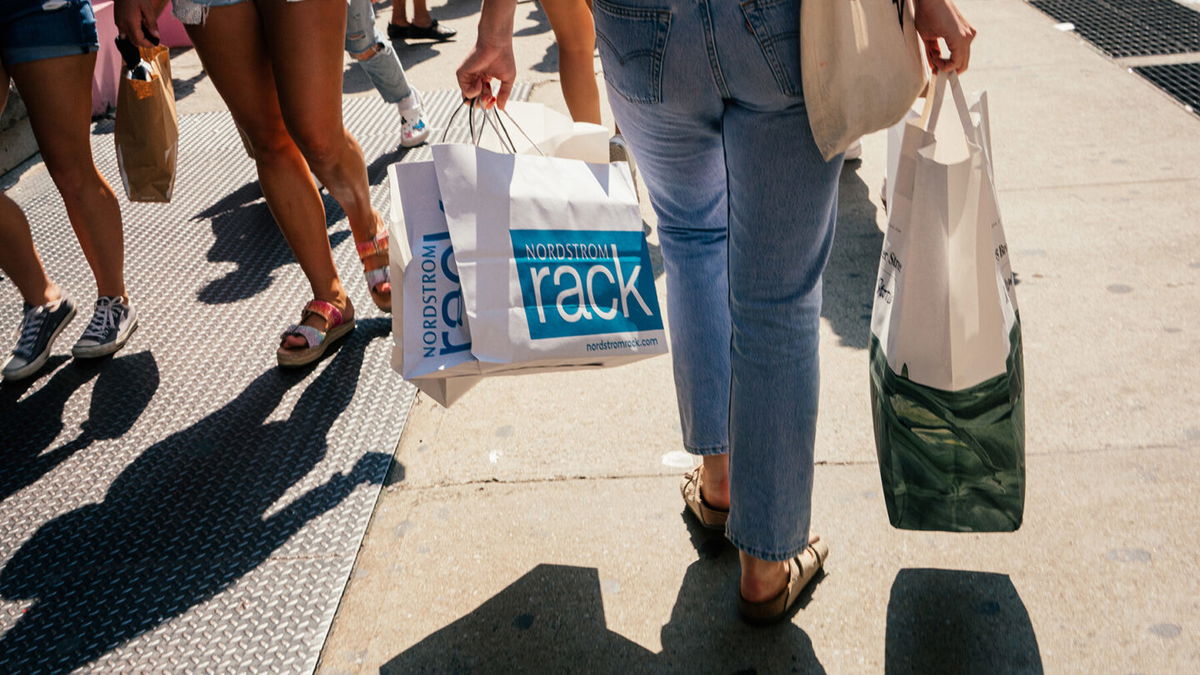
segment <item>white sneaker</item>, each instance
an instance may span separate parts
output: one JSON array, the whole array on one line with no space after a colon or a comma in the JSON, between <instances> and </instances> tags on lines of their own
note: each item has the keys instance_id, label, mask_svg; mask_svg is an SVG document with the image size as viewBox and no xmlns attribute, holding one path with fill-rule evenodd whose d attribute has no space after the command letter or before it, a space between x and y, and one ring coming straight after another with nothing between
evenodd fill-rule
<instances>
[{"instance_id":1,"label":"white sneaker","mask_svg":"<svg viewBox=\"0 0 1200 675\"><path fill-rule=\"evenodd\" d=\"M87 328L72 349L72 354L77 358L94 358L111 354L122 348L138 325L137 309L119 297L101 296L96 302L94 314Z\"/></svg>"},{"instance_id":2,"label":"white sneaker","mask_svg":"<svg viewBox=\"0 0 1200 675\"><path fill-rule=\"evenodd\" d=\"M424 120L421 105L415 90L396 104L401 118L401 137L400 146L408 148L418 146L425 142L432 131Z\"/></svg>"}]
</instances>

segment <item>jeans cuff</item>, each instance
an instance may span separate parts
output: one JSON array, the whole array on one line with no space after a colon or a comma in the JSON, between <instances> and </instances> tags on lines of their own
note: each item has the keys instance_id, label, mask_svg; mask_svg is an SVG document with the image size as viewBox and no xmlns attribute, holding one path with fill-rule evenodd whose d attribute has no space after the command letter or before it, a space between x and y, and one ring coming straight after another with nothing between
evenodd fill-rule
<instances>
[{"instance_id":1,"label":"jeans cuff","mask_svg":"<svg viewBox=\"0 0 1200 675\"><path fill-rule=\"evenodd\" d=\"M783 549L782 552L768 551L767 550L748 545L741 539L731 531L733 523L731 522L727 525L726 532L726 537L735 548L749 555L759 559L771 562L781 562L789 560L798 555L807 548L807 544L794 549Z\"/></svg>"},{"instance_id":2,"label":"jeans cuff","mask_svg":"<svg viewBox=\"0 0 1200 675\"><path fill-rule=\"evenodd\" d=\"M724 445L707 447L697 447L685 445L685 449L689 454L701 456L720 455L728 453L728 446Z\"/></svg>"}]
</instances>

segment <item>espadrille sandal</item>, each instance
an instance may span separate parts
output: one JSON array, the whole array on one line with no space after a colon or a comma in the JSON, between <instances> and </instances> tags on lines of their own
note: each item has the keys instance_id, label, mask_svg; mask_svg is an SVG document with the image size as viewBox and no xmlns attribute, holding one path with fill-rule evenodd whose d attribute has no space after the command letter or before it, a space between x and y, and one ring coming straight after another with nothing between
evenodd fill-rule
<instances>
[{"instance_id":1,"label":"espadrille sandal","mask_svg":"<svg viewBox=\"0 0 1200 675\"><path fill-rule=\"evenodd\" d=\"M364 276L373 301L379 309L385 312L392 312L389 263L385 261L382 266L370 269L366 269L367 260L374 256L381 255L386 258L389 250L389 239L387 230L383 229L373 239L356 243L357 252L364 265ZM385 285L389 286L387 290L383 290Z\"/></svg>"},{"instance_id":2,"label":"espadrille sandal","mask_svg":"<svg viewBox=\"0 0 1200 675\"><path fill-rule=\"evenodd\" d=\"M307 346L303 348L287 348L281 344L277 351L278 364L283 367L297 367L309 364L321 358L329 347L354 329L355 323L354 318L344 319L342 312L331 303L319 300L311 300L303 309L300 322L292 325L282 334L281 341L290 336L297 336L303 338ZM327 329L322 331L310 326L303 325L303 321L311 315L316 315L325 319Z\"/></svg>"}]
</instances>

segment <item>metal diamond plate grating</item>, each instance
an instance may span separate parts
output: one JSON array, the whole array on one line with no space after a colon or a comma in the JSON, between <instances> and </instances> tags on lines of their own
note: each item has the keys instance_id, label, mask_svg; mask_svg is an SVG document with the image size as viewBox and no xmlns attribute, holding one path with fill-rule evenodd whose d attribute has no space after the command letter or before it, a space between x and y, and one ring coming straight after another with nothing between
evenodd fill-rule
<instances>
[{"instance_id":1,"label":"metal diamond plate grating","mask_svg":"<svg viewBox=\"0 0 1200 675\"><path fill-rule=\"evenodd\" d=\"M51 363L33 381L0 387L0 672L311 672L315 664L411 404L412 390L389 370L389 320L374 310L364 287L352 240L337 202L324 195L335 259L360 315L359 327L337 352L309 370L288 373L275 368L273 351L278 331L294 320L309 291L261 196L254 170L227 112L182 116L180 158L174 201L168 205L126 203L118 176L109 122L96 125L92 141L97 164L119 195L125 224L127 278L142 324L123 352L97 365L66 359L70 344L86 324L95 288L56 191L45 172L26 181L21 201L48 271L80 305L80 315L59 340ZM396 110L372 95L346 100L345 122L365 150L375 206L387 214L386 165L428 156L428 150L398 151ZM449 91L425 94L432 126L442 127L460 98ZM19 321L20 297L8 279L0 279L0 313L7 328ZM464 140L466 130L452 130L450 140Z\"/></svg>"},{"instance_id":2,"label":"metal diamond plate grating","mask_svg":"<svg viewBox=\"0 0 1200 675\"><path fill-rule=\"evenodd\" d=\"M1196 114L1200 114L1200 63L1183 63L1181 64L1155 65L1134 68L1134 71L1144 77L1188 107Z\"/></svg>"},{"instance_id":3,"label":"metal diamond plate grating","mask_svg":"<svg viewBox=\"0 0 1200 675\"><path fill-rule=\"evenodd\" d=\"M1200 13L1171 0L1030 0L1030 4L1059 21L1073 23L1078 34L1111 56L1118 57L1165 55L1200 51Z\"/></svg>"}]
</instances>

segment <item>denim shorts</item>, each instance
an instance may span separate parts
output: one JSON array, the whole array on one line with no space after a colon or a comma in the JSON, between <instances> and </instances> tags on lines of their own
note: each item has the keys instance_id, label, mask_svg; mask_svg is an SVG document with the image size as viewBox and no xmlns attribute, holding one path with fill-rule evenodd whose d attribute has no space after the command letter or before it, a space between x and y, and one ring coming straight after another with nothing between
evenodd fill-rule
<instances>
[{"instance_id":1,"label":"denim shorts","mask_svg":"<svg viewBox=\"0 0 1200 675\"><path fill-rule=\"evenodd\" d=\"M2 0L0 4L0 61L7 66L44 59L95 52L99 47L94 13L89 0Z\"/></svg>"},{"instance_id":2,"label":"denim shorts","mask_svg":"<svg viewBox=\"0 0 1200 675\"><path fill-rule=\"evenodd\" d=\"M174 0L172 5L174 16L182 23L188 25L194 25L203 24L208 8L235 5L248 0ZM287 0L287 2L299 2L303 0Z\"/></svg>"}]
</instances>

